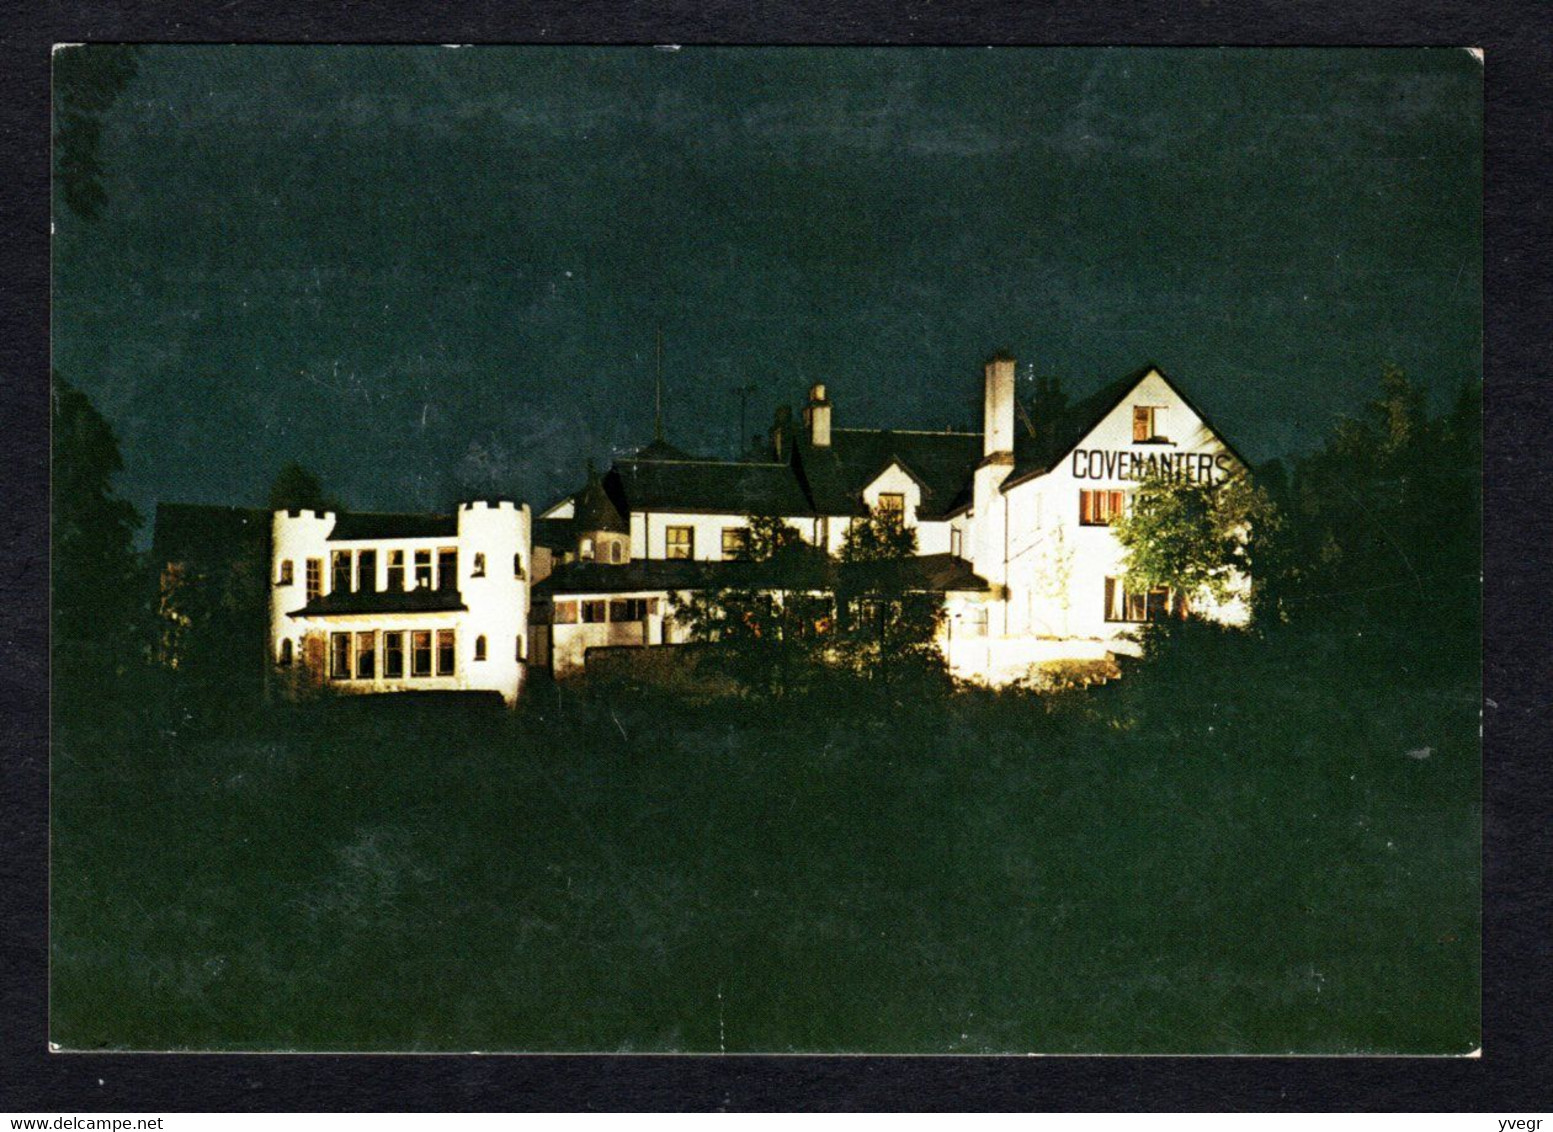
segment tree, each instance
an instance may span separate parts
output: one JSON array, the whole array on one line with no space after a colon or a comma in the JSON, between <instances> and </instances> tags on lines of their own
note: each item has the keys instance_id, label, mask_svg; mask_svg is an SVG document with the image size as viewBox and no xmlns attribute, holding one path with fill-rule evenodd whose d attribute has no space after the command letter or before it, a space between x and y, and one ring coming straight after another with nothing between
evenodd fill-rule
<instances>
[{"instance_id":1,"label":"tree","mask_svg":"<svg viewBox=\"0 0 1553 1132\"><path fill-rule=\"evenodd\" d=\"M1189 482L1166 476L1154 476L1142 483L1134 495L1131 509L1112 528L1125 553L1125 567L1130 586L1135 590L1169 588L1186 597L1189 606L1204 598L1224 601L1244 579L1256 582L1260 560L1257 550L1275 537L1282 521L1269 496L1246 475L1234 475L1216 484Z\"/></svg>"},{"instance_id":2,"label":"tree","mask_svg":"<svg viewBox=\"0 0 1553 1132\"><path fill-rule=\"evenodd\" d=\"M54 183L62 201L72 213L89 222L97 220L108 199L103 183L103 168L99 157L104 117L137 71L137 45L75 45L57 51L53 61L54 121Z\"/></svg>"},{"instance_id":3,"label":"tree","mask_svg":"<svg viewBox=\"0 0 1553 1132\"><path fill-rule=\"evenodd\" d=\"M318 477L298 463L292 460L283 466L270 487L267 505L270 510L288 510L309 509L317 511L338 509L338 504L326 495Z\"/></svg>"},{"instance_id":4,"label":"tree","mask_svg":"<svg viewBox=\"0 0 1553 1132\"><path fill-rule=\"evenodd\" d=\"M905 526L896 513L875 509L851 524L842 547L836 589L838 624L835 653L846 667L876 684L885 696L900 682L922 683L943 678L947 668L936 638L944 615L941 595L922 590L913 568L918 544L915 530Z\"/></svg>"},{"instance_id":5,"label":"tree","mask_svg":"<svg viewBox=\"0 0 1553 1132\"><path fill-rule=\"evenodd\" d=\"M778 516L750 516L747 521L744 549L737 563L729 567L740 574L738 584L696 594L675 603L674 618L686 627L689 640L714 645L706 654L710 668L734 679L755 694L779 698L801 687L813 672L832 611L823 552L804 541L797 529Z\"/></svg>"}]
</instances>

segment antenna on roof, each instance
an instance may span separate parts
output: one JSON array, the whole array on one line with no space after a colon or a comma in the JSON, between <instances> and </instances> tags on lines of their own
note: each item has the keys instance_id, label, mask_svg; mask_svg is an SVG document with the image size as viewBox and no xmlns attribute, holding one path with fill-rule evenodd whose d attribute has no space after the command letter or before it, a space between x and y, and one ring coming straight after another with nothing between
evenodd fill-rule
<instances>
[{"instance_id":1,"label":"antenna on roof","mask_svg":"<svg viewBox=\"0 0 1553 1132\"><path fill-rule=\"evenodd\" d=\"M656 345L656 373L654 439L660 442L664 439L662 415L662 364L663 342L661 323L657 328Z\"/></svg>"}]
</instances>

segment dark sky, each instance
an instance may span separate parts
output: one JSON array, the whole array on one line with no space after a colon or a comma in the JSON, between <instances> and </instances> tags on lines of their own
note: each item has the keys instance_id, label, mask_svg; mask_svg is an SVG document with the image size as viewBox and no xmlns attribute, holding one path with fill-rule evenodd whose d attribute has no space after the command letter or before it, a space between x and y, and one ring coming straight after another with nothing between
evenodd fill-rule
<instances>
[{"instance_id":1,"label":"dark sky","mask_svg":"<svg viewBox=\"0 0 1553 1132\"><path fill-rule=\"evenodd\" d=\"M462 486L545 503L577 483L585 463L651 438L655 327L662 324L668 436L693 451L730 455L738 429L736 387L751 384L750 430L816 379L830 384L838 426L979 427L980 361L998 347L1061 377L1075 396L1152 359L1178 378L1252 461L1302 451L1371 392L1383 361L1397 361L1441 403L1481 369L1481 68L1466 52L1445 50L813 49L152 47L105 123L102 157L111 204L95 226L61 212L55 239L55 367L91 394L119 432L127 465L121 487L148 515L156 499L259 504L279 465L296 458L357 508L437 508Z\"/></svg>"}]
</instances>

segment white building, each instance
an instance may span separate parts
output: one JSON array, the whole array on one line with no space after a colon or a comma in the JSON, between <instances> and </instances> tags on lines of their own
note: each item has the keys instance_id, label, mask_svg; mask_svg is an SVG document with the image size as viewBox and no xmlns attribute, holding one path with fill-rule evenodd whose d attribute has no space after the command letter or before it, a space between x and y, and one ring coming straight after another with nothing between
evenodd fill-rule
<instances>
[{"instance_id":1,"label":"white building","mask_svg":"<svg viewBox=\"0 0 1553 1132\"><path fill-rule=\"evenodd\" d=\"M506 501L463 502L452 516L294 511L275 511L272 521L272 575L268 641L275 683L294 695L305 685L329 687L344 693L407 691L488 691L515 703L525 675L531 558L530 509Z\"/></svg>"},{"instance_id":2,"label":"white building","mask_svg":"<svg viewBox=\"0 0 1553 1132\"><path fill-rule=\"evenodd\" d=\"M1137 592L1127 584L1123 551L1108 524L1127 507L1136 482L1157 473L1211 483L1245 471L1245 464L1185 395L1151 365L1070 406L1020 404L1013 358L999 356L984 367L981 432L882 430L839 427L825 386L814 385L801 420L779 410L765 454L744 460L700 459L658 439L553 504L531 522L528 507L506 502L463 502L452 516L278 512L273 515L269 641L273 683L293 692L310 683L346 692L493 691L514 702L531 664L562 678L581 672L594 648L655 648L685 641L671 614L675 597L737 583L749 515L780 515L814 545L836 554L851 523L875 508L892 511L917 534L919 585L944 597L946 612L940 642L952 672L994 685L1018 681L1042 661L1098 659L1133 648L1129 636L1139 623L1182 612L1177 594ZM1194 612L1241 624L1249 617L1243 583L1233 599Z\"/></svg>"}]
</instances>

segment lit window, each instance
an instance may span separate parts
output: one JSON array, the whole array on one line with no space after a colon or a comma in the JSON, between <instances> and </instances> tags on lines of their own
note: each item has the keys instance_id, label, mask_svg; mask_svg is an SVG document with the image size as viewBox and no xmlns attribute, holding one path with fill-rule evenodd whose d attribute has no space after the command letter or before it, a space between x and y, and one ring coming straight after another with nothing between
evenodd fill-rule
<instances>
[{"instance_id":1,"label":"lit window","mask_svg":"<svg viewBox=\"0 0 1553 1132\"><path fill-rule=\"evenodd\" d=\"M1156 441L1165 439L1160 433L1165 411L1164 407L1137 405L1133 407L1133 441L1139 443Z\"/></svg>"},{"instance_id":2,"label":"lit window","mask_svg":"<svg viewBox=\"0 0 1553 1132\"><path fill-rule=\"evenodd\" d=\"M414 574L415 588L420 589L424 588L429 589L432 584L432 566L431 551L427 549L415 550L414 565Z\"/></svg>"},{"instance_id":3,"label":"lit window","mask_svg":"<svg viewBox=\"0 0 1553 1132\"><path fill-rule=\"evenodd\" d=\"M1132 591L1127 589L1123 579L1108 576L1105 580L1105 621L1137 623L1165 620L1169 616L1185 617L1189 610L1185 595L1164 587L1155 587L1145 591Z\"/></svg>"},{"instance_id":4,"label":"lit window","mask_svg":"<svg viewBox=\"0 0 1553 1132\"><path fill-rule=\"evenodd\" d=\"M404 673L404 636L402 632L384 632L384 677L391 679L403 678Z\"/></svg>"},{"instance_id":5,"label":"lit window","mask_svg":"<svg viewBox=\"0 0 1553 1132\"><path fill-rule=\"evenodd\" d=\"M689 526L668 526L666 530L666 558L671 559L692 559L694 555L694 529Z\"/></svg>"},{"instance_id":6,"label":"lit window","mask_svg":"<svg viewBox=\"0 0 1553 1132\"><path fill-rule=\"evenodd\" d=\"M438 588L443 591L451 591L457 589L458 551L454 548L440 548L438 552Z\"/></svg>"},{"instance_id":7,"label":"lit window","mask_svg":"<svg viewBox=\"0 0 1553 1132\"><path fill-rule=\"evenodd\" d=\"M357 560L357 585L361 590L373 593L377 592L377 551L372 549L358 551Z\"/></svg>"},{"instance_id":8,"label":"lit window","mask_svg":"<svg viewBox=\"0 0 1553 1132\"><path fill-rule=\"evenodd\" d=\"M453 674L455 669L455 634L452 629L437 630L437 675L442 676L448 676Z\"/></svg>"},{"instance_id":9,"label":"lit window","mask_svg":"<svg viewBox=\"0 0 1553 1132\"><path fill-rule=\"evenodd\" d=\"M280 648L278 663L282 666L290 666L293 662L293 643L289 638L282 640Z\"/></svg>"},{"instance_id":10,"label":"lit window","mask_svg":"<svg viewBox=\"0 0 1553 1132\"><path fill-rule=\"evenodd\" d=\"M594 556L594 543L592 538L586 537L580 540L579 553L579 558L585 561L591 561Z\"/></svg>"},{"instance_id":11,"label":"lit window","mask_svg":"<svg viewBox=\"0 0 1553 1132\"><path fill-rule=\"evenodd\" d=\"M1125 493L1120 490L1080 490L1080 524L1086 526L1106 526L1122 517L1125 505Z\"/></svg>"},{"instance_id":12,"label":"lit window","mask_svg":"<svg viewBox=\"0 0 1553 1132\"><path fill-rule=\"evenodd\" d=\"M322 596L322 560L317 558L310 558L306 560L305 576L307 600L311 602Z\"/></svg>"},{"instance_id":13,"label":"lit window","mask_svg":"<svg viewBox=\"0 0 1553 1132\"><path fill-rule=\"evenodd\" d=\"M581 602L583 623L605 623L607 619L607 602L603 600L590 600Z\"/></svg>"},{"instance_id":14,"label":"lit window","mask_svg":"<svg viewBox=\"0 0 1553 1132\"><path fill-rule=\"evenodd\" d=\"M290 559L281 562L280 564L278 577L276 582L277 586L289 586L294 584L293 563Z\"/></svg>"},{"instance_id":15,"label":"lit window","mask_svg":"<svg viewBox=\"0 0 1553 1132\"><path fill-rule=\"evenodd\" d=\"M473 659L478 662L482 662L486 660L487 645L485 636L481 635L476 637Z\"/></svg>"},{"instance_id":16,"label":"lit window","mask_svg":"<svg viewBox=\"0 0 1553 1132\"><path fill-rule=\"evenodd\" d=\"M725 560L734 560L746 558L748 549L748 529L743 527L732 527L722 529L722 555Z\"/></svg>"},{"instance_id":17,"label":"lit window","mask_svg":"<svg viewBox=\"0 0 1553 1132\"><path fill-rule=\"evenodd\" d=\"M473 558L472 571L472 577L481 578L485 577L486 565L486 558L484 553L476 553Z\"/></svg>"},{"instance_id":18,"label":"lit window","mask_svg":"<svg viewBox=\"0 0 1553 1132\"><path fill-rule=\"evenodd\" d=\"M554 606L553 624L574 624L578 622L578 603L574 601L557 601Z\"/></svg>"},{"instance_id":19,"label":"lit window","mask_svg":"<svg viewBox=\"0 0 1553 1132\"><path fill-rule=\"evenodd\" d=\"M352 557L350 551L334 551L331 557L331 580L330 587L332 593L348 593L352 588Z\"/></svg>"},{"instance_id":20,"label":"lit window","mask_svg":"<svg viewBox=\"0 0 1553 1132\"><path fill-rule=\"evenodd\" d=\"M963 533L961 529L953 526L950 531L950 552L953 557L963 557Z\"/></svg>"},{"instance_id":21,"label":"lit window","mask_svg":"<svg viewBox=\"0 0 1553 1132\"><path fill-rule=\"evenodd\" d=\"M881 493L879 497L878 510L881 515L898 525L904 522L905 512L905 498L903 493Z\"/></svg>"},{"instance_id":22,"label":"lit window","mask_svg":"<svg viewBox=\"0 0 1553 1132\"><path fill-rule=\"evenodd\" d=\"M376 634L372 630L356 633L356 678L361 679L374 679L376 674Z\"/></svg>"},{"instance_id":23,"label":"lit window","mask_svg":"<svg viewBox=\"0 0 1553 1132\"><path fill-rule=\"evenodd\" d=\"M401 550L390 550L388 554L387 577L387 587L390 592L399 592L405 589L405 552Z\"/></svg>"},{"instance_id":24,"label":"lit window","mask_svg":"<svg viewBox=\"0 0 1553 1132\"><path fill-rule=\"evenodd\" d=\"M332 679L339 680L349 679L351 675L351 659L352 635L347 632L331 633L331 661L330 674Z\"/></svg>"},{"instance_id":25,"label":"lit window","mask_svg":"<svg viewBox=\"0 0 1553 1132\"><path fill-rule=\"evenodd\" d=\"M412 677L429 677L432 672L432 635L430 631L423 630L412 632L412 640L411 673Z\"/></svg>"}]
</instances>

